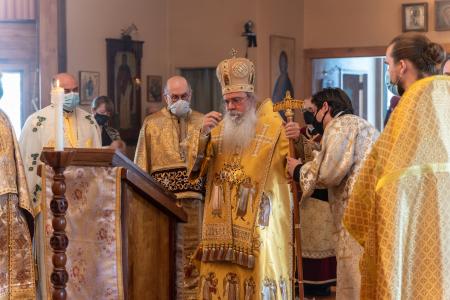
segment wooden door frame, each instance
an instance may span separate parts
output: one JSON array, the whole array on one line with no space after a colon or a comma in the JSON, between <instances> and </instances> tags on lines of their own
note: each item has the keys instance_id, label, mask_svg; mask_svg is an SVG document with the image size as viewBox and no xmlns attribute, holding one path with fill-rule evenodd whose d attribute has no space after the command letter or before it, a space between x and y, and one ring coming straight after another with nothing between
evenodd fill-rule
<instances>
[{"instance_id":1,"label":"wooden door frame","mask_svg":"<svg viewBox=\"0 0 450 300\"><path fill-rule=\"evenodd\" d=\"M66 0L39 0L37 9L38 15L37 21L38 33L39 57L40 85L40 109L50 105L50 98L51 78L58 73L66 71L67 64L66 41ZM75 78L78 76L73 74Z\"/></svg>"},{"instance_id":2,"label":"wooden door frame","mask_svg":"<svg viewBox=\"0 0 450 300\"><path fill-rule=\"evenodd\" d=\"M312 93L312 59L331 58L341 58L358 57L385 56L386 46L371 46L369 47L354 47L332 48L316 48L304 49L304 67L303 71L304 77L304 96L309 97ZM445 43L447 44L442 44L447 53L450 53L450 43Z\"/></svg>"}]
</instances>

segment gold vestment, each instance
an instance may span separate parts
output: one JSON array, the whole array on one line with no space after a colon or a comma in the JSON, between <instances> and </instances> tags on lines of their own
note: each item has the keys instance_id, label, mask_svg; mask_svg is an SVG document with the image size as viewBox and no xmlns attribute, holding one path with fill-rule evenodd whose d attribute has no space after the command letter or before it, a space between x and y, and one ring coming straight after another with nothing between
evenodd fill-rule
<instances>
[{"instance_id":1,"label":"gold vestment","mask_svg":"<svg viewBox=\"0 0 450 300\"><path fill-rule=\"evenodd\" d=\"M147 117L144 122L141 130L135 156L135 163L169 191L175 193L180 204L188 216L188 222L177 226L176 250L177 286L177 299L195 299L197 292L196 283L199 276L192 276L189 281L185 280L184 270L200 241L203 208L204 178L200 178L194 182L190 182L187 175L186 156L195 136L197 137L203 122L203 114L195 111L190 112L185 118L178 118L169 112L166 107Z\"/></svg>"},{"instance_id":2,"label":"gold vestment","mask_svg":"<svg viewBox=\"0 0 450 300\"><path fill-rule=\"evenodd\" d=\"M386 127L372 149L359 174L345 213L344 224L348 230L365 249L361 263L362 284L361 289L361 299L450 299L450 176L450 76L434 76L417 81L409 87L394 110Z\"/></svg>"},{"instance_id":3,"label":"gold vestment","mask_svg":"<svg viewBox=\"0 0 450 300\"><path fill-rule=\"evenodd\" d=\"M206 156L198 168L200 174L208 173L203 226L201 244L195 257L200 261L200 289L198 298L207 300L214 299L291 299L292 257L292 204L287 181L285 167L288 150L288 141L282 129L282 120L278 113L273 112L273 103L267 98L257 109L257 121L255 135L249 146L237 156L223 152L222 122L211 131L211 137L206 147ZM190 164L190 171L195 166L194 159ZM196 176L198 172L191 172L191 176ZM203 147L199 144L200 154ZM196 157L197 153L189 158Z\"/></svg>"},{"instance_id":4,"label":"gold vestment","mask_svg":"<svg viewBox=\"0 0 450 300\"><path fill-rule=\"evenodd\" d=\"M32 207L28 193L26 179L18 144L12 127L6 115L0 109L0 300L7 300L18 299L22 300L35 299L35 280L34 267L31 249L31 237L26 218L25 213L32 217Z\"/></svg>"}]
</instances>

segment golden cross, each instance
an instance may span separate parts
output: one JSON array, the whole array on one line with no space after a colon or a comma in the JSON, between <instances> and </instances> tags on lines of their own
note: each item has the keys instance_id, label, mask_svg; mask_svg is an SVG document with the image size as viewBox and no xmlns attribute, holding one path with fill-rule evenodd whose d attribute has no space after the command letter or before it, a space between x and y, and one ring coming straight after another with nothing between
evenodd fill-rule
<instances>
[{"instance_id":1,"label":"golden cross","mask_svg":"<svg viewBox=\"0 0 450 300\"><path fill-rule=\"evenodd\" d=\"M236 56L238 52L236 49L232 48L230 54L231 52L231 56L234 58L236 58Z\"/></svg>"},{"instance_id":2,"label":"golden cross","mask_svg":"<svg viewBox=\"0 0 450 300\"><path fill-rule=\"evenodd\" d=\"M293 99L291 96L289 91L286 91L286 94L284 98L281 102L275 103L274 106L273 110L276 112L281 111L285 111L285 114L288 119L293 118L294 114L293 110L296 109L300 109L303 107L304 101L305 100L301 100Z\"/></svg>"}]
</instances>

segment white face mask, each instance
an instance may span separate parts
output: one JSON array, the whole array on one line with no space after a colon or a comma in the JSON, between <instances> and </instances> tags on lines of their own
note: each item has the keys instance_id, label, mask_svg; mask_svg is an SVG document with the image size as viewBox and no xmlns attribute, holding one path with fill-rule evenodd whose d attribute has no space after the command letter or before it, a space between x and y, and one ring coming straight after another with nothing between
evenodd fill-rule
<instances>
[{"instance_id":1,"label":"white face mask","mask_svg":"<svg viewBox=\"0 0 450 300\"><path fill-rule=\"evenodd\" d=\"M168 108L172 114L173 114L178 117L181 117L185 115L191 111L190 106L190 102L182 99L181 99L177 101L168 106Z\"/></svg>"}]
</instances>

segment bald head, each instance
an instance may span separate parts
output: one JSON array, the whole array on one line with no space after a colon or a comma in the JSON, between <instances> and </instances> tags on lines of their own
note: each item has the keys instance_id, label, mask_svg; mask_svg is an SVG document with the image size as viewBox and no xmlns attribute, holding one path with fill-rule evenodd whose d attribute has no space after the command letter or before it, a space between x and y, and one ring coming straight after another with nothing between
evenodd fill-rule
<instances>
[{"instance_id":1,"label":"bald head","mask_svg":"<svg viewBox=\"0 0 450 300\"><path fill-rule=\"evenodd\" d=\"M166 101L169 105L174 102L175 102L180 99L180 98L185 100L190 101L192 92L189 84L185 78L177 75L172 77L167 80L166 86L164 90L164 94L166 97Z\"/></svg>"},{"instance_id":2,"label":"bald head","mask_svg":"<svg viewBox=\"0 0 450 300\"><path fill-rule=\"evenodd\" d=\"M63 88L64 88L65 92L73 92L71 91L77 92L78 90L78 84L76 80L71 74L65 73L59 73L53 77L53 80L59 80L59 86Z\"/></svg>"}]
</instances>

